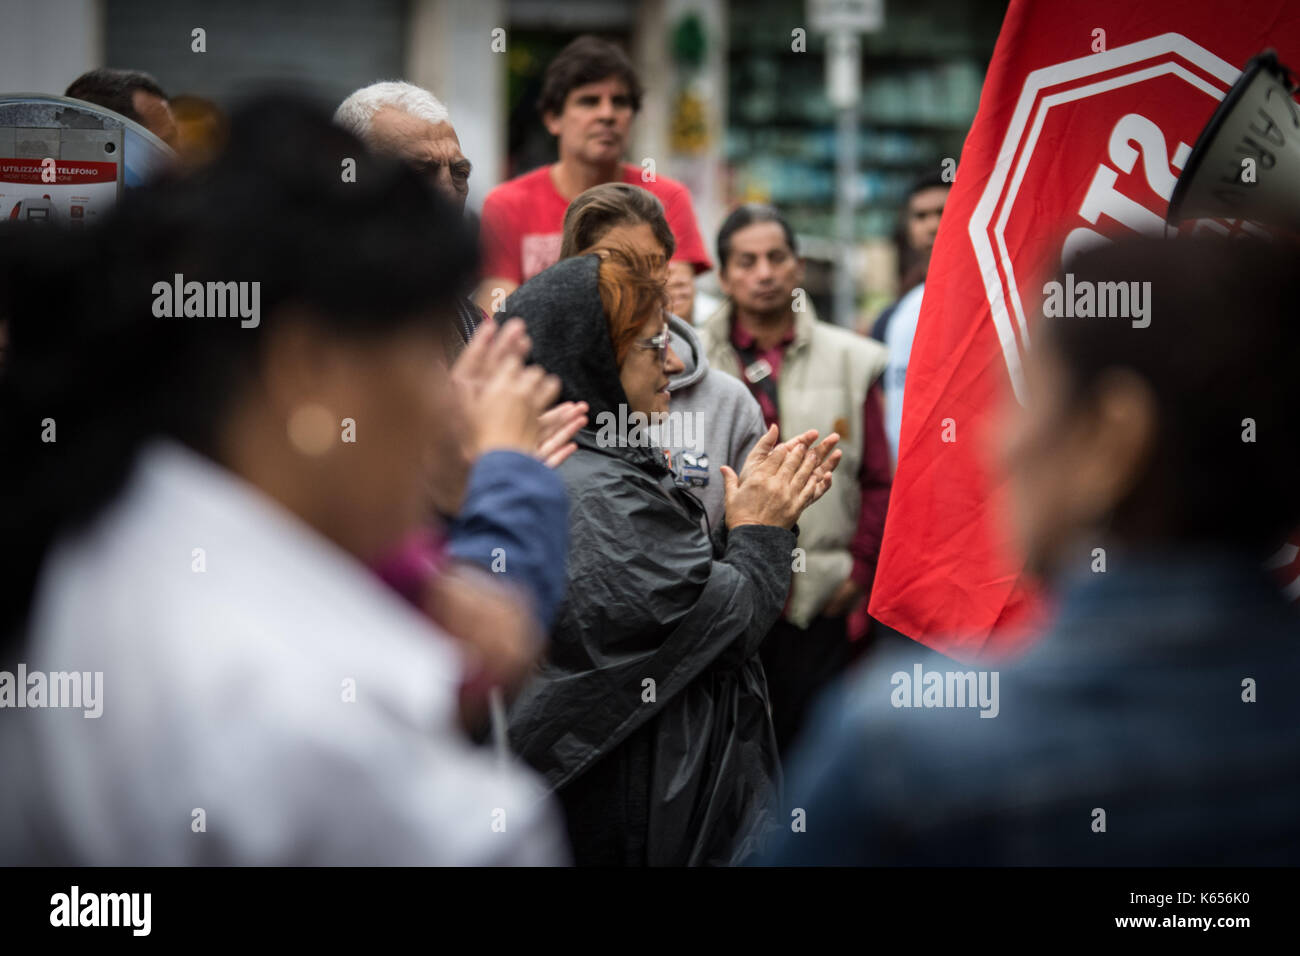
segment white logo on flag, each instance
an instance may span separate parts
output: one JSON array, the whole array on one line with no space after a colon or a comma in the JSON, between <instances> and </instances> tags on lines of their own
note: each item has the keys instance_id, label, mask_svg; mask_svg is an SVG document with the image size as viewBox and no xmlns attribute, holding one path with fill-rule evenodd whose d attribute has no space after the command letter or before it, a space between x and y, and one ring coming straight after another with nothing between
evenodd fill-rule
<instances>
[{"instance_id":1,"label":"white logo on flag","mask_svg":"<svg viewBox=\"0 0 1300 956\"><path fill-rule=\"evenodd\" d=\"M970 219L968 231L983 280L998 339L1017 399L1023 402L1022 353L1030 344L1025 308L1017 286L1016 264L1006 246L1004 231L1048 113L1053 107L1166 75L1176 76L1219 102L1241 71L1179 33L1169 33L1036 70L1027 76L990 177ZM1124 225L1148 233L1163 230L1163 219L1148 210L1140 210ZM1191 148L1181 143L1170 163L1180 170ZM1091 239L1076 229L1067 242L1079 249ZM1221 87L1183 66L1179 58L1219 81ZM1136 67L1090 83L1090 78L1128 66ZM1105 238L1094 232L1092 241Z\"/></svg>"}]
</instances>

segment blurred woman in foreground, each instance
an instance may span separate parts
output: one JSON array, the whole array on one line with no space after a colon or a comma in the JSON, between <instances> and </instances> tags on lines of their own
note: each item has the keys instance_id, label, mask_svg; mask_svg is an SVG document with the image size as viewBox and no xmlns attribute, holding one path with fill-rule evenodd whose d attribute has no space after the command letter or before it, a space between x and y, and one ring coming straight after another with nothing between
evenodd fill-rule
<instances>
[{"instance_id":1,"label":"blurred woman in foreground","mask_svg":"<svg viewBox=\"0 0 1300 956\"><path fill-rule=\"evenodd\" d=\"M52 308L35 296L12 295L12 351L0 385L4 541L0 604L5 670L77 673L98 690L95 720L75 708L6 710L0 723L5 768L0 804L0 855L5 861L91 864L550 863L566 859L556 814L525 771L503 768L464 742L454 721L461 662L454 646L366 568L428 514L430 491L452 416L446 353L456 290L476 263L458 221L405 169L368 156L358 141L293 100L266 100L235 115L227 152L191 176L133 193L102 232L48 237L32 260L36 277L59 282ZM532 452L549 388L541 371L519 369L507 404L521 424L504 444ZM229 283L246 309L214 309L210 283ZM166 303L173 283L203 283L180 315ZM343 160L356 162L355 182L341 181Z\"/></svg>"},{"instance_id":2,"label":"blurred woman in foreground","mask_svg":"<svg viewBox=\"0 0 1300 956\"><path fill-rule=\"evenodd\" d=\"M837 457L830 444L809 450L815 432L778 446L774 428L757 446L739 475L726 467L726 524L710 542L699 502L676 487L661 455L634 422L669 411L668 378L682 367L669 348L663 278L649 260L618 248L562 261L525 284L506 303L505 314L525 318L535 358L563 380L563 399L587 402L592 424L577 434L578 450L559 469L569 489L571 548L567 597L552 635L552 647L536 679L524 688L511 713L511 742L560 792L579 865L677 865L729 863L749 858L780 823L767 815L767 803L781 778L758 646L780 612L789 588L795 536L791 529L802 510L827 490Z\"/></svg>"},{"instance_id":3,"label":"blurred woman in foreground","mask_svg":"<svg viewBox=\"0 0 1300 956\"><path fill-rule=\"evenodd\" d=\"M884 661L828 698L791 770L786 804L806 809L808 832L786 835L774 862L788 864L1271 865L1300 863L1300 619L1264 566L1300 520L1300 327L1294 312L1300 297L1300 249L1248 239L1129 241L1084 253L1069 265L1076 289L1120 289L1145 303L1144 316L1054 317L1038 324L1024 373L1024 405L1012 408L1002 450L1015 526L1029 567L1049 581L1059 600L1055 624L1021 662L980 676L979 715L967 704L919 707L911 668Z\"/></svg>"}]
</instances>

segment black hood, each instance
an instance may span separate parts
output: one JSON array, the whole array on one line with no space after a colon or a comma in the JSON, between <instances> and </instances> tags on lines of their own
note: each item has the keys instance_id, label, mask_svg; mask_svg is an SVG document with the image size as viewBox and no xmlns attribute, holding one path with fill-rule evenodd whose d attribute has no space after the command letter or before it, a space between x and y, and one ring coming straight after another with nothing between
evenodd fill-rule
<instances>
[{"instance_id":1,"label":"black hood","mask_svg":"<svg viewBox=\"0 0 1300 956\"><path fill-rule=\"evenodd\" d=\"M599 429L604 414L619 422L619 406L629 405L623 389L597 281L600 258L595 254L563 260L529 280L506 300L501 316L523 318L533 345L528 361L541 365L562 380L561 401L585 401L588 405L588 444L595 446L594 432ZM605 449L617 456L659 469L663 467L662 459L643 446Z\"/></svg>"},{"instance_id":2,"label":"black hood","mask_svg":"<svg viewBox=\"0 0 1300 956\"><path fill-rule=\"evenodd\" d=\"M589 255L564 260L540 273L515 291L507 300L503 309L504 317L523 317L532 343L530 361L538 363L563 381L562 401L586 401L590 407L589 418L593 423L600 412L609 411L617 416L619 404L627 405L597 283L599 256Z\"/></svg>"}]
</instances>

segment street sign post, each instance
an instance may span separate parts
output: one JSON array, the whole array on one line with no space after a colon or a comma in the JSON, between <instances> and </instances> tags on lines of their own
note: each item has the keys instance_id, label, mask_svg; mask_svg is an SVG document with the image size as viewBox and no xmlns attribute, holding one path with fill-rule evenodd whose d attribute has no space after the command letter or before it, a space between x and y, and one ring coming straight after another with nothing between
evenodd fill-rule
<instances>
[{"instance_id":1,"label":"street sign post","mask_svg":"<svg viewBox=\"0 0 1300 956\"><path fill-rule=\"evenodd\" d=\"M808 0L809 22L813 29L827 35L826 73L828 98L837 113L835 215L837 258L833 286L833 320L838 326L851 327L855 324L856 292L853 274L853 252L855 244L854 214L857 203L856 172L856 146L858 135L857 107L861 96L861 34L882 29L884 21L884 0Z\"/></svg>"}]
</instances>

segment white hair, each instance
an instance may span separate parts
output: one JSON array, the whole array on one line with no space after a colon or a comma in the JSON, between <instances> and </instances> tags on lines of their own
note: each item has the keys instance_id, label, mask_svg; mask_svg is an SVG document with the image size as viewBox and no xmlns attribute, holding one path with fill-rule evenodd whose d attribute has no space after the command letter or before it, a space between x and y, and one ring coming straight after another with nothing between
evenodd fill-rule
<instances>
[{"instance_id":1,"label":"white hair","mask_svg":"<svg viewBox=\"0 0 1300 956\"><path fill-rule=\"evenodd\" d=\"M443 103L427 90L404 81L382 81L356 90L341 103L334 115L334 122L368 143L370 139L372 118L381 108L390 107L435 124L450 123L449 114Z\"/></svg>"}]
</instances>

